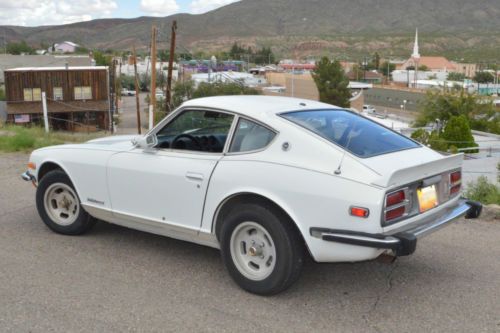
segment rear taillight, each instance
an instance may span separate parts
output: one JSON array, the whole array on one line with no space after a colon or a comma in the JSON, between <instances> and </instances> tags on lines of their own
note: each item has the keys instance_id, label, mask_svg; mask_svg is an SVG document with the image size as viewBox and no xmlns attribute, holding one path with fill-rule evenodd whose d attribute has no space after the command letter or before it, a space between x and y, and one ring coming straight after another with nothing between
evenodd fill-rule
<instances>
[{"instance_id":1,"label":"rear taillight","mask_svg":"<svg viewBox=\"0 0 500 333\"><path fill-rule=\"evenodd\" d=\"M387 194L385 198L385 215L384 217L386 222L388 222L402 217L406 215L408 211L409 207L409 201L407 197L407 193L406 189L402 189L397 191Z\"/></svg>"},{"instance_id":2,"label":"rear taillight","mask_svg":"<svg viewBox=\"0 0 500 333\"><path fill-rule=\"evenodd\" d=\"M452 173L451 173L449 179L450 177L449 195L452 196L453 196L459 193L461 189L461 182L462 178L461 175L461 171L457 171Z\"/></svg>"},{"instance_id":3,"label":"rear taillight","mask_svg":"<svg viewBox=\"0 0 500 333\"><path fill-rule=\"evenodd\" d=\"M403 206L390 210L386 211L385 215L385 219L386 221L390 221L398 218L403 216L405 212L405 207Z\"/></svg>"},{"instance_id":4,"label":"rear taillight","mask_svg":"<svg viewBox=\"0 0 500 333\"><path fill-rule=\"evenodd\" d=\"M406 196L404 190L402 190L386 195L386 207L393 206L398 204L402 202L406 199Z\"/></svg>"}]
</instances>

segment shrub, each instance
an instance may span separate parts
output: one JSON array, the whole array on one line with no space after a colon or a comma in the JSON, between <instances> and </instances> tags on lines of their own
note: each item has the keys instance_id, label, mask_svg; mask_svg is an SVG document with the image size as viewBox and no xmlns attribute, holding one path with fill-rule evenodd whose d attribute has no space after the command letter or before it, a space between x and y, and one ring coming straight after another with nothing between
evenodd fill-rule
<instances>
[{"instance_id":1,"label":"shrub","mask_svg":"<svg viewBox=\"0 0 500 333\"><path fill-rule=\"evenodd\" d=\"M445 127L441 136L447 143L456 147L457 148L469 148L479 146L475 143L467 118L461 114L460 116L454 116L450 118ZM477 152L477 150L468 150L469 153Z\"/></svg>"},{"instance_id":2,"label":"shrub","mask_svg":"<svg viewBox=\"0 0 500 333\"><path fill-rule=\"evenodd\" d=\"M496 185L489 182L487 177L483 176L479 176L477 181L468 183L465 193L465 196L471 200L478 201L484 204L500 204L500 188Z\"/></svg>"},{"instance_id":3,"label":"shrub","mask_svg":"<svg viewBox=\"0 0 500 333\"><path fill-rule=\"evenodd\" d=\"M428 140L430 144L430 147L435 150L444 152L448 150L448 143L442 138L441 137L437 131L433 131L430 135Z\"/></svg>"},{"instance_id":4,"label":"shrub","mask_svg":"<svg viewBox=\"0 0 500 333\"><path fill-rule=\"evenodd\" d=\"M411 138L425 145L428 145L429 141L429 133L424 129L420 128L411 134Z\"/></svg>"}]
</instances>

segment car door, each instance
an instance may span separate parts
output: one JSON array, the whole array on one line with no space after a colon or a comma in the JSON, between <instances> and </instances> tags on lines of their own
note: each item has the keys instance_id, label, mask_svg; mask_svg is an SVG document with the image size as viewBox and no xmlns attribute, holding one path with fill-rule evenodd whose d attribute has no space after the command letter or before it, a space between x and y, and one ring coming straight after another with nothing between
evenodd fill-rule
<instances>
[{"instance_id":1,"label":"car door","mask_svg":"<svg viewBox=\"0 0 500 333\"><path fill-rule=\"evenodd\" d=\"M154 133L158 140L157 147L150 149L135 148L129 151L116 154L109 160L107 169L108 185L113 212L116 217L134 219L145 223L156 222L199 231L205 197L212 172L221 158L234 117L233 115L223 112L200 110L183 110L164 126Z\"/></svg>"}]
</instances>

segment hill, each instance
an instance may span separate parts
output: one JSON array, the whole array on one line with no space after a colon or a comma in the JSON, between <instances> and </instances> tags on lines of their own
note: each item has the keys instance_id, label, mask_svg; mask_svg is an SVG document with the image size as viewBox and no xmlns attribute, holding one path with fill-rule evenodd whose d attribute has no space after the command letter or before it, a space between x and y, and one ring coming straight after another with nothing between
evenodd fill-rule
<instances>
[{"instance_id":1,"label":"hill","mask_svg":"<svg viewBox=\"0 0 500 333\"><path fill-rule=\"evenodd\" d=\"M103 19L58 26L24 27L8 26L0 27L0 36L4 30L8 40L25 40L34 45L70 40L95 48L129 49L133 43L139 48L147 48L152 23L161 28L160 40L164 42L168 39L169 26L174 19L178 22L179 45L190 50L205 49L213 50L223 48L237 40L249 46L264 45L272 46L280 53L316 54L335 51L340 54L358 56L377 50L384 52L390 47L395 55L408 53L411 46L411 39L417 26L421 32L424 52L431 54L443 53L457 57L471 57L479 52L486 58L495 56L500 40L500 1L483 0L309 0L244 0L201 15L179 14L163 18L143 17L131 19Z\"/></svg>"}]
</instances>

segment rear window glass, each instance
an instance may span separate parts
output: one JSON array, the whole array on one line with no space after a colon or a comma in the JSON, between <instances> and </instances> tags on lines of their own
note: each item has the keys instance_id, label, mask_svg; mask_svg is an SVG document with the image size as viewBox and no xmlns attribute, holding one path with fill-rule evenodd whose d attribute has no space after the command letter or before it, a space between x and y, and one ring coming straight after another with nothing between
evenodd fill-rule
<instances>
[{"instance_id":1,"label":"rear window glass","mask_svg":"<svg viewBox=\"0 0 500 333\"><path fill-rule=\"evenodd\" d=\"M379 124L356 114L343 110L312 110L310 111L300 111L281 114L281 116L313 132L338 145L357 156L365 158L398 151L408 149L419 147L419 144L402 135L390 130Z\"/></svg>"}]
</instances>

